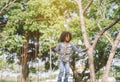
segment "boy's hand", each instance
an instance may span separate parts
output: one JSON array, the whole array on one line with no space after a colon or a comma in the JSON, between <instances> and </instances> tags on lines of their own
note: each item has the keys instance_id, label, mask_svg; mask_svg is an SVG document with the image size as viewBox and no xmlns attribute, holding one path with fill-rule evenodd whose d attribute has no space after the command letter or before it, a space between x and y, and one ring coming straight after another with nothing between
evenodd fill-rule
<instances>
[{"instance_id":1,"label":"boy's hand","mask_svg":"<svg viewBox=\"0 0 120 82\"><path fill-rule=\"evenodd\" d=\"M56 54L57 58L59 55L57 52Z\"/></svg>"},{"instance_id":2,"label":"boy's hand","mask_svg":"<svg viewBox=\"0 0 120 82\"><path fill-rule=\"evenodd\" d=\"M89 48L86 48L86 50L87 52Z\"/></svg>"},{"instance_id":3,"label":"boy's hand","mask_svg":"<svg viewBox=\"0 0 120 82\"><path fill-rule=\"evenodd\" d=\"M56 46L50 46L51 50L52 49Z\"/></svg>"}]
</instances>

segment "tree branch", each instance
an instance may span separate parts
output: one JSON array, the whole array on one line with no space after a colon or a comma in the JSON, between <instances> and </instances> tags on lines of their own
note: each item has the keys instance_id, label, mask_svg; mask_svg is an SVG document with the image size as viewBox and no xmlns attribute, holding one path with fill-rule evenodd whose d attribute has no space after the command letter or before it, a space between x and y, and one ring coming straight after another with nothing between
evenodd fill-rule
<instances>
[{"instance_id":1,"label":"tree branch","mask_svg":"<svg viewBox=\"0 0 120 82\"><path fill-rule=\"evenodd\" d=\"M97 36L93 42L92 47L95 48L96 44L99 39L103 34L103 33L109 29L113 26L120 21L120 16L119 16L113 21L111 22L113 23L111 23L102 30L100 31L98 36Z\"/></svg>"},{"instance_id":2,"label":"tree branch","mask_svg":"<svg viewBox=\"0 0 120 82\"><path fill-rule=\"evenodd\" d=\"M113 44L113 40L111 40L111 39L106 33L102 34L106 37L111 44L112 46Z\"/></svg>"},{"instance_id":3,"label":"tree branch","mask_svg":"<svg viewBox=\"0 0 120 82\"><path fill-rule=\"evenodd\" d=\"M113 58L115 54L116 48L117 50L117 45L119 44L120 40L120 32L119 32L115 40L113 45L112 46L108 60L106 66L106 70L105 68L104 74L102 80L102 82L107 82L107 79L105 79L109 77L108 76L110 68L112 61Z\"/></svg>"},{"instance_id":4,"label":"tree branch","mask_svg":"<svg viewBox=\"0 0 120 82\"><path fill-rule=\"evenodd\" d=\"M83 14L85 14L85 13L91 5L93 1L94 0L91 0L83 10Z\"/></svg>"},{"instance_id":5,"label":"tree branch","mask_svg":"<svg viewBox=\"0 0 120 82\"><path fill-rule=\"evenodd\" d=\"M11 1L13 2L6 3L6 5L0 10L0 14L1 14L3 10L7 9L10 5L16 1L16 0Z\"/></svg>"},{"instance_id":6,"label":"tree branch","mask_svg":"<svg viewBox=\"0 0 120 82\"><path fill-rule=\"evenodd\" d=\"M72 0L78 4L79 3L78 0Z\"/></svg>"},{"instance_id":7,"label":"tree branch","mask_svg":"<svg viewBox=\"0 0 120 82\"><path fill-rule=\"evenodd\" d=\"M111 44L112 45L113 44L113 40L111 40L111 35L110 37L108 33L107 33L102 34L106 37ZM101 31L102 29L100 25L100 21L97 22L97 26L98 26Z\"/></svg>"}]
</instances>

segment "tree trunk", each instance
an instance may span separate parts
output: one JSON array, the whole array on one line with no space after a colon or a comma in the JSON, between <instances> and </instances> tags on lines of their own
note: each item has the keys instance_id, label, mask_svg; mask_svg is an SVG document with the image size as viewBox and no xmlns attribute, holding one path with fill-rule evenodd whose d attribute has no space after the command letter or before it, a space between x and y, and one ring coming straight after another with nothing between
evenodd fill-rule
<instances>
[{"instance_id":1,"label":"tree trunk","mask_svg":"<svg viewBox=\"0 0 120 82\"><path fill-rule=\"evenodd\" d=\"M84 20L83 11L82 7L81 0L77 0L79 1L78 6L79 6L79 10L80 22L83 36L84 40L84 43L87 48L91 48L87 51L89 62L88 60L89 64L90 76L90 82L95 82L95 77L94 64L93 51L93 49L90 44L88 40L85 28L85 24Z\"/></svg>"},{"instance_id":2,"label":"tree trunk","mask_svg":"<svg viewBox=\"0 0 120 82\"><path fill-rule=\"evenodd\" d=\"M22 51L23 55L22 53L22 73L21 82L27 82L27 78L29 73L29 70L27 62L28 62L28 53L27 55L28 49L28 45L29 44L25 43Z\"/></svg>"},{"instance_id":3,"label":"tree trunk","mask_svg":"<svg viewBox=\"0 0 120 82\"><path fill-rule=\"evenodd\" d=\"M21 82L27 82L28 75L28 71L29 71L27 63L25 64L27 65L22 66L22 77Z\"/></svg>"},{"instance_id":4,"label":"tree trunk","mask_svg":"<svg viewBox=\"0 0 120 82\"><path fill-rule=\"evenodd\" d=\"M35 59L37 56L38 58L39 48L39 39L40 35L39 31L30 32L30 30L25 36L27 41L24 45L22 49L22 73L21 82L29 82L27 80L29 73L29 66L28 62ZM32 40L34 43L35 44L31 44L30 45L29 40L31 40L32 38ZM36 49L31 51L33 52L29 52L28 53L29 49L33 48L31 49L35 48Z\"/></svg>"},{"instance_id":5,"label":"tree trunk","mask_svg":"<svg viewBox=\"0 0 120 82\"><path fill-rule=\"evenodd\" d=\"M113 57L114 57L117 46L120 41L120 33L119 33L113 45L112 46L112 47L109 58L106 65L106 70L105 68L104 74L102 80L102 82L107 82L107 80L110 68L112 61Z\"/></svg>"}]
</instances>

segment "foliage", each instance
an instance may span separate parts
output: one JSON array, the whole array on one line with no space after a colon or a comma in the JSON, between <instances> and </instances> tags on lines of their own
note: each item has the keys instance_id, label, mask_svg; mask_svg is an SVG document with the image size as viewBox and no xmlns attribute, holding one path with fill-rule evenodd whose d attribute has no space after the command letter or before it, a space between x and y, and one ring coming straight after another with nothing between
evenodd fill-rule
<instances>
[{"instance_id":1,"label":"foliage","mask_svg":"<svg viewBox=\"0 0 120 82\"><path fill-rule=\"evenodd\" d=\"M2 62L4 61L0 60L0 70L2 67Z\"/></svg>"},{"instance_id":2,"label":"foliage","mask_svg":"<svg viewBox=\"0 0 120 82\"><path fill-rule=\"evenodd\" d=\"M36 73L36 69L33 67L32 66L29 70L30 73Z\"/></svg>"},{"instance_id":3,"label":"foliage","mask_svg":"<svg viewBox=\"0 0 120 82\"><path fill-rule=\"evenodd\" d=\"M50 64L46 59L47 57L49 61L49 46L51 45L55 46L57 43L61 32L65 30L69 31L73 34L73 38L72 43L77 43L79 39L80 40L83 41L83 37L81 33L79 16L78 15L78 9L76 3L71 0L27 0L29 1L23 3L23 1L19 0L16 1L16 2L11 5L0 14L1 17L5 15L9 16L8 17L8 20L6 25L4 26L0 26L0 42L1 40L0 46L0 50L7 52L9 56L10 55L16 52L18 56L21 57L21 47L22 49L24 43L26 42L33 41L34 43L35 39L34 32L39 32L41 36L38 38L40 46L39 51L39 58L44 61L46 61L45 67L48 69ZM94 1L91 6L85 14L84 17L85 17L85 21L87 33L91 42L95 39L101 29L111 23L116 16L120 14L119 0L94 0ZM107 37L102 36L98 42L96 47L94 56L95 58L95 67L97 73L105 64L109 55L109 51L111 47L109 41L105 38ZM119 23L115 25L108 31L107 32L110 37L110 38L114 40L116 36L120 29L120 23ZM52 55L52 62L56 62L52 64L52 65L54 69L57 69L57 57L55 57L53 53ZM0 0L0 10L4 7L6 2L12 0ZM84 0L82 1L84 9L88 2L89 1ZM118 49L117 48L116 57L118 57L119 56L120 50ZM29 34L34 35L29 38L26 38ZM76 54L75 56L79 61L80 59ZM24 5L24 10L20 7ZM84 48L84 44L82 44L82 48ZM99 22L100 28L98 25ZM3 51L2 54L4 53Z\"/></svg>"},{"instance_id":4,"label":"foliage","mask_svg":"<svg viewBox=\"0 0 120 82\"><path fill-rule=\"evenodd\" d=\"M103 71L99 71L96 73L97 79L100 79L102 77L103 73Z\"/></svg>"},{"instance_id":5,"label":"foliage","mask_svg":"<svg viewBox=\"0 0 120 82\"><path fill-rule=\"evenodd\" d=\"M117 70L115 71L119 73L120 71L120 66L114 66L114 69Z\"/></svg>"}]
</instances>

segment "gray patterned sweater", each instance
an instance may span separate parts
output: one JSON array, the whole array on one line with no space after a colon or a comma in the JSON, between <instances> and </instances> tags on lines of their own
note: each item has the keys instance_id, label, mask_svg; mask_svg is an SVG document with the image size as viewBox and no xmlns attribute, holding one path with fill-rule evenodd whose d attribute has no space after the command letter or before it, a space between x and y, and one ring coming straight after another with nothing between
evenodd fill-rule
<instances>
[{"instance_id":1,"label":"gray patterned sweater","mask_svg":"<svg viewBox=\"0 0 120 82\"><path fill-rule=\"evenodd\" d=\"M65 55L63 54L71 55L73 50L79 53L87 51L85 50L87 49L82 49L82 50L78 48L74 45L70 43L66 43L68 44L66 45L62 42L58 43L58 44L54 49L53 47L53 51L58 52L59 52L59 55Z\"/></svg>"}]
</instances>

